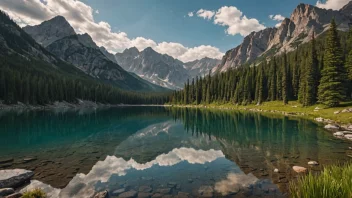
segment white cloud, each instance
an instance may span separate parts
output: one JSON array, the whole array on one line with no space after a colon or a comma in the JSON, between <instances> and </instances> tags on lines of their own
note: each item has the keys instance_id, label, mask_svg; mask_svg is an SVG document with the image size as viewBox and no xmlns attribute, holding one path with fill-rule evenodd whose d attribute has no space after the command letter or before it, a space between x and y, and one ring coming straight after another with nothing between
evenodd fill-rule
<instances>
[{"instance_id":1,"label":"white cloud","mask_svg":"<svg viewBox=\"0 0 352 198\"><path fill-rule=\"evenodd\" d=\"M280 22L276 24L275 27L278 27L276 28L280 27L282 22L285 18L285 17L279 14L275 15L269 15L269 18L275 21L279 21Z\"/></svg>"},{"instance_id":2,"label":"white cloud","mask_svg":"<svg viewBox=\"0 0 352 198\"><path fill-rule=\"evenodd\" d=\"M207 11L202 9L197 12L197 15L204 18L205 19L210 19L214 17L214 24L227 27L228 28L224 31L228 34L231 35L241 34L239 35L245 36L254 31L258 31L264 29L265 27L264 25L260 23L257 19L252 18L248 18L239 10L236 7L232 6L224 6L219 9L216 13L212 11ZM198 13L199 12L203 15L199 15ZM204 14L204 13L208 13L209 14Z\"/></svg>"},{"instance_id":3,"label":"white cloud","mask_svg":"<svg viewBox=\"0 0 352 198\"><path fill-rule=\"evenodd\" d=\"M197 59L199 60L205 57L213 58L217 59L221 59L224 54L217 48L213 47L209 45L203 45L196 47L192 48L188 48L188 49L185 53L178 57L178 59L184 62L188 62Z\"/></svg>"},{"instance_id":4,"label":"white cloud","mask_svg":"<svg viewBox=\"0 0 352 198\"><path fill-rule=\"evenodd\" d=\"M226 179L220 181L216 183L214 189L218 192L225 196L230 194L235 191L234 190L242 188L247 187L251 184L253 184L257 182L259 180L251 173L250 173L247 175L246 175L242 173L229 173Z\"/></svg>"},{"instance_id":5,"label":"white cloud","mask_svg":"<svg viewBox=\"0 0 352 198\"><path fill-rule=\"evenodd\" d=\"M193 12L189 12L188 15L189 17L193 17L194 15L194 13Z\"/></svg>"},{"instance_id":6,"label":"white cloud","mask_svg":"<svg viewBox=\"0 0 352 198\"><path fill-rule=\"evenodd\" d=\"M94 19L94 12L99 14L99 11L92 8L79 0L0 0L0 9L8 13L10 17L16 21L20 26L33 25L39 24L45 20L48 20L58 15L64 16L75 30L78 33L88 33L96 43L99 46L104 46L109 51L113 53L120 52L127 48L135 46L140 50L150 47L159 52L164 53L182 60L194 60L200 58L187 56L189 50L194 51L194 48L188 48L179 43L165 42L157 43L153 40L141 37L133 38L129 38L125 32L117 32L113 31L109 23L103 21L97 22ZM224 54L217 48L213 47L215 50L211 51L198 53L211 58L221 57ZM216 51L219 53L214 53Z\"/></svg>"},{"instance_id":7,"label":"white cloud","mask_svg":"<svg viewBox=\"0 0 352 198\"><path fill-rule=\"evenodd\" d=\"M98 14L99 14L99 10L96 10L95 13Z\"/></svg>"},{"instance_id":8,"label":"white cloud","mask_svg":"<svg viewBox=\"0 0 352 198\"><path fill-rule=\"evenodd\" d=\"M214 13L216 12L207 10L201 9L197 11L197 16L200 17L201 17L208 20L212 19L212 17L216 14Z\"/></svg>"},{"instance_id":9,"label":"white cloud","mask_svg":"<svg viewBox=\"0 0 352 198\"><path fill-rule=\"evenodd\" d=\"M340 9L350 1L351 0L326 0L325 2L319 1L317 1L316 6L320 8L327 9L338 10Z\"/></svg>"}]
</instances>

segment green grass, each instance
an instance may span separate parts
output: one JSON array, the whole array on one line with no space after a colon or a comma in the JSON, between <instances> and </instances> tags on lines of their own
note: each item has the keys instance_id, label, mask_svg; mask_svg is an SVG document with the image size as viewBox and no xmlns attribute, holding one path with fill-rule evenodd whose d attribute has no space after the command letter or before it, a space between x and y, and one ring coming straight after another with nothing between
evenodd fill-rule
<instances>
[{"instance_id":1,"label":"green grass","mask_svg":"<svg viewBox=\"0 0 352 198\"><path fill-rule=\"evenodd\" d=\"M245 106L241 105L235 105L227 103L225 104L215 103L208 105L204 105L192 106L195 107L202 107L206 106L210 108L224 109L245 110L253 109L267 111L267 112L274 111L278 111L275 113L282 113L283 112L296 114L300 116L312 119L319 117L321 117L325 119L329 119L333 120L338 123L345 124L352 123L352 113L346 113L334 114L335 111L340 111L347 108L352 108L352 102L342 103L339 107L329 108L323 105L318 104L308 107L304 107L296 101L290 101L288 105L284 105L282 101L273 101L271 102L265 102L258 106L254 104L250 104ZM317 107L321 109L317 111L313 111Z\"/></svg>"},{"instance_id":2,"label":"green grass","mask_svg":"<svg viewBox=\"0 0 352 198\"><path fill-rule=\"evenodd\" d=\"M28 191L24 192L21 198L46 198L47 196L45 192L41 189L39 188L35 188L35 189Z\"/></svg>"},{"instance_id":3,"label":"green grass","mask_svg":"<svg viewBox=\"0 0 352 198\"><path fill-rule=\"evenodd\" d=\"M343 166L339 166L335 165L326 167L319 175L315 175L311 173L305 176L303 176L294 181L290 183L290 191L291 197L296 198L352 198L352 164L347 164Z\"/></svg>"}]
</instances>

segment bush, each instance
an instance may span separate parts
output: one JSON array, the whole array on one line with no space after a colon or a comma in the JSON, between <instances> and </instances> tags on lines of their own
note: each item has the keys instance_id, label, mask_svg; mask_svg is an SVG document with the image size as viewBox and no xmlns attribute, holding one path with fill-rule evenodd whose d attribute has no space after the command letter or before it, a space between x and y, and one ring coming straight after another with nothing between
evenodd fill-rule
<instances>
[{"instance_id":1,"label":"bush","mask_svg":"<svg viewBox=\"0 0 352 198\"><path fill-rule=\"evenodd\" d=\"M313 198L317 197L322 198L348 198L352 197L352 164L346 164L342 166L335 165L326 167L320 174L315 175L311 173L298 179L298 180L290 183L290 189L291 197L296 198Z\"/></svg>"},{"instance_id":2,"label":"bush","mask_svg":"<svg viewBox=\"0 0 352 198\"><path fill-rule=\"evenodd\" d=\"M39 188L34 189L29 191L24 192L22 197L20 198L46 198L47 196L45 192L41 189Z\"/></svg>"}]
</instances>

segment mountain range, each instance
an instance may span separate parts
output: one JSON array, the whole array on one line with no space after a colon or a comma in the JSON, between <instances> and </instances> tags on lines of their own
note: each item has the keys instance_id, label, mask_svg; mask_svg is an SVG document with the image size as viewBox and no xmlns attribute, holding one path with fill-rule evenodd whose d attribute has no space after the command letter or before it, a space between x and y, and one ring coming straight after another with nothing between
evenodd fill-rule
<instances>
[{"instance_id":1,"label":"mountain range","mask_svg":"<svg viewBox=\"0 0 352 198\"><path fill-rule=\"evenodd\" d=\"M127 72L116 63L108 58L94 42L89 34L76 34L74 30L64 17L58 16L35 26L28 26L23 28L27 33L53 55L70 64L74 65L74 66L90 76L98 80L115 85L122 89L137 91L165 91L168 90L145 80L132 73Z\"/></svg>"},{"instance_id":2,"label":"mountain range","mask_svg":"<svg viewBox=\"0 0 352 198\"><path fill-rule=\"evenodd\" d=\"M226 52L222 59L220 64L215 68L214 67L213 72L222 72L227 70L230 68L235 68L245 63L251 63L259 57L264 58L283 53L285 51L287 52L295 50L300 44L310 41L313 32L318 36L324 33L329 27L332 18L335 18L335 20L338 25L338 29L342 31L347 31L351 25L352 19L352 1L351 1L341 9L337 11L318 8L318 7L306 4L299 4L295 9L289 18L285 18L279 27L269 28L256 32L253 32L244 38L242 43L236 47Z\"/></svg>"}]
</instances>

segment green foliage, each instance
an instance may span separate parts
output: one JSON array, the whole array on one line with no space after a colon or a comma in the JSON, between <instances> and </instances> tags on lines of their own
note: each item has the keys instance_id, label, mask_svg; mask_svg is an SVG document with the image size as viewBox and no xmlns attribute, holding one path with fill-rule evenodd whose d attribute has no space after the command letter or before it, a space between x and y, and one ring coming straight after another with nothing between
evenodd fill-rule
<instances>
[{"instance_id":1,"label":"green foliage","mask_svg":"<svg viewBox=\"0 0 352 198\"><path fill-rule=\"evenodd\" d=\"M315 197L324 198L330 198L334 197L339 198L348 198L352 197L352 179L351 181L352 175L352 164L348 164L343 166L331 166L327 167L318 175L311 173L298 179L298 181L292 182L290 184L290 189L291 197L296 198L317 198Z\"/></svg>"},{"instance_id":2,"label":"green foliage","mask_svg":"<svg viewBox=\"0 0 352 198\"><path fill-rule=\"evenodd\" d=\"M21 198L46 198L47 196L45 192L41 189L39 188L35 188L35 189L28 191L24 192Z\"/></svg>"},{"instance_id":3,"label":"green foliage","mask_svg":"<svg viewBox=\"0 0 352 198\"><path fill-rule=\"evenodd\" d=\"M339 105L339 103L345 99L346 95L344 85L346 79L343 61L343 52L341 47L336 25L335 20L332 20L330 29L329 30L328 35L326 39L326 45L324 59L324 67L322 71L322 75L319 87L319 102L323 103L330 107L333 107Z\"/></svg>"}]
</instances>

